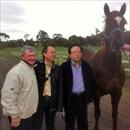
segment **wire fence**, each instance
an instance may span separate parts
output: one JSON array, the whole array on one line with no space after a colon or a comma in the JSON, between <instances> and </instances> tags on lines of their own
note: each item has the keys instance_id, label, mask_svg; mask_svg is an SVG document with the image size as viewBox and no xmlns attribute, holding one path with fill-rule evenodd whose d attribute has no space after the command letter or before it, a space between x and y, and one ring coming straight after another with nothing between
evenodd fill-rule
<instances>
[{"instance_id":1,"label":"wire fence","mask_svg":"<svg viewBox=\"0 0 130 130\"><path fill-rule=\"evenodd\" d=\"M122 54L124 58L123 58L122 62L124 66L126 72L130 72L130 52L126 52ZM61 64L68 59L66 58L68 57L66 52L57 52L56 57L56 62L57 64ZM16 56L18 55L17 52L13 51L11 51L11 55ZM39 59L43 58L42 57L42 56L39 52L37 55L38 60Z\"/></svg>"}]
</instances>

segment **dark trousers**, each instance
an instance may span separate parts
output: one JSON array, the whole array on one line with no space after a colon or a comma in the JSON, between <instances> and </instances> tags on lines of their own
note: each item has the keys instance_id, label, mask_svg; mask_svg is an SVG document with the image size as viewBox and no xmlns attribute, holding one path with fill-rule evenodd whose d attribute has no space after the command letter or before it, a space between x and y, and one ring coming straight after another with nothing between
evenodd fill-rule
<instances>
[{"instance_id":1,"label":"dark trousers","mask_svg":"<svg viewBox=\"0 0 130 130\"><path fill-rule=\"evenodd\" d=\"M23 119L20 121L20 125L17 127L16 128L11 126L11 130L32 130L32 117L30 117L26 119ZM9 120L11 124L11 118L9 116Z\"/></svg>"},{"instance_id":2,"label":"dark trousers","mask_svg":"<svg viewBox=\"0 0 130 130\"><path fill-rule=\"evenodd\" d=\"M88 130L88 126L87 111L87 107L86 98L85 94L78 95L74 94L73 94L71 99L71 103L69 107L67 108L65 108L65 116L66 130L75 130L75 125L77 120L77 130Z\"/></svg>"},{"instance_id":3,"label":"dark trousers","mask_svg":"<svg viewBox=\"0 0 130 130\"><path fill-rule=\"evenodd\" d=\"M42 128L44 117L45 119L46 130L55 130L55 120L56 110L52 111L51 112L50 107L49 100L48 102L44 102L39 104L38 107L37 111L33 116L33 130L42 130Z\"/></svg>"}]
</instances>

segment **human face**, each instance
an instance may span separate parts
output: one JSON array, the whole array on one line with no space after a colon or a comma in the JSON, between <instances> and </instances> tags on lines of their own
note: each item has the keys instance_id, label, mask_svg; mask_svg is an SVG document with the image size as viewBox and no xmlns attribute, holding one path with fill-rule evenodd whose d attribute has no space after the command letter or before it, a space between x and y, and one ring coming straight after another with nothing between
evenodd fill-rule
<instances>
[{"instance_id":1,"label":"human face","mask_svg":"<svg viewBox=\"0 0 130 130\"><path fill-rule=\"evenodd\" d=\"M77 46L75 46L71 48L71 53L69 55L72 61L75 62L80 62L82 55L81 48Z\"/></svg>"},{"instance_id":2,"label":"human face","mask_svg":"<svg viewBox=\"0 0 130 130\"><path fill-rule=\"evenodd\" d=\"M55 48L50 46L47 48L47 52L43 54L45 58L46 61L49 62L53 63L55 61L56 53Z\"/></svg>"},{"instance_id":3,"label":"human face","mask_svg":"<svg viewBox=\"0 0 130 130\"><path fill-rule=\"evenodd\" d=\"M33 51L26 50L22 55L22 59L28 63L28 64L33 65L35 64L36 60L36 53Z\"/></svg>"}]
</instances>

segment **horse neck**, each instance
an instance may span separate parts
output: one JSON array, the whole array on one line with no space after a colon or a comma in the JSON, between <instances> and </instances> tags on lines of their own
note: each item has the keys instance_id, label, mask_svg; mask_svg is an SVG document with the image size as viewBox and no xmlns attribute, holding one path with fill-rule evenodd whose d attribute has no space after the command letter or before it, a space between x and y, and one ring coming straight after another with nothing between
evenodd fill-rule
<instances>
[{"instance_id":1,"label":"horse neck","mask_svg":"<svg viewBox=\"0 0 130 130\"><path fill-rule=\"evenodd\" d=\"M121 52L113 52L110 50L111 49L105 46L102 48L102 53L104 53L103 60L103 64L106 64L108 67L109 68L114 71L116 71L118 69L119 71L119 67L120 69L122 62L121 64L122 58Z\"/></svg>"}]
</instances>

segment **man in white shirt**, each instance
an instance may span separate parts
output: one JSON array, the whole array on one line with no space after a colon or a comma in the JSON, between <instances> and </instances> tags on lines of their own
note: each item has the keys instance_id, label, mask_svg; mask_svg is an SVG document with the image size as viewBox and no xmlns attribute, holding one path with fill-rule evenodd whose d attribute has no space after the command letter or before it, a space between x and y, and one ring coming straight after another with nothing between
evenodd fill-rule
<instances>
[{"instance_id":1,"label":"man in white shirt","mask_svg":"<svg viewBox=\"0 0 130 130\"><path fill-rule=\"evenodd\" d=\"M25 45L21 50L21 61L16 65L8 72L5 80L4 85L1 91L1 95L2 95L1 99L1 103L3 107L3 111L4 115L8 116L9 118L11 129L12 130L32 130L32 116L36 111L38 103L38 90L36 78L34 69L33 68L34 65L36 61L36 54L34 48L30 46Z\"/></svg>"}]
</instances>

